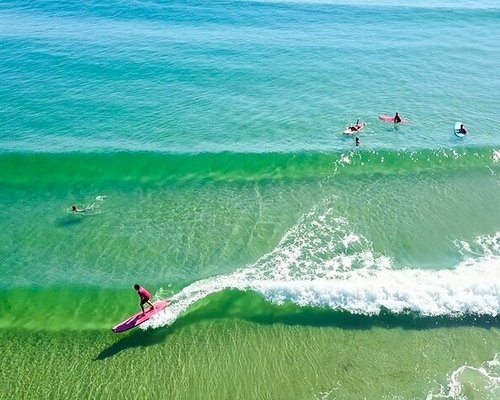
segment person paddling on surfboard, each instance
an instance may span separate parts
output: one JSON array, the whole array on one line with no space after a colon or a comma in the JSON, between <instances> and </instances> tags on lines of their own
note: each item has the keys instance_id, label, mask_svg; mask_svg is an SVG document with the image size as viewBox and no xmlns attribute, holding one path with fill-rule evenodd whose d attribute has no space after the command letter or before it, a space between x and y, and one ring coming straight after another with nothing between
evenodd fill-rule
<instances>
[{"instance_id":1,"label":"person paddling on surfboard","mask_svg":"<svg viewBox=\"0 0 500 400\"><path fill-rule=\"evenodd\" d=\"M353 125L348 128L353 132L356 132L360 130L361 125L360 124L359 119L357 119L356 124Z\"/></svg>"},{"instance_id":2,"label":"person paddling on surfboard","mask_svg":"<svg viewBox=\"0 0 500 400\"><path fill-rule=\"evenodd\" d=\"M143 313L144 315L144 304L148 303L151 307L149 311L150 311L154 309L154 305L150 302L151 296L150 292L143 287L135 283L134 288L137 292L140 298L140 305Z\"/></svg>"},{"instance_id":3,"label":"person paddling on surfboard","mask_svg":"<svg viewBox=\"0 0 500 400\"><path fill-rule=\"evenodd\" d=\"M394 117L394 123L400 123L401 121L401 119L398 113L397 111Z\"/></svg>"},{"instance_id":4,"label":"person paddling on surfboard","mask_svg":"<svg viewBox=\"0 0 500 400\"><path fill-rule=\"evenodd\" d=\"M359 119L357 119L356 123L347 127L347 129L343 132L346 133L352 133L357 132L364 128L364 124L362 121L361 124Z\"/></svg>"}]
</instances>

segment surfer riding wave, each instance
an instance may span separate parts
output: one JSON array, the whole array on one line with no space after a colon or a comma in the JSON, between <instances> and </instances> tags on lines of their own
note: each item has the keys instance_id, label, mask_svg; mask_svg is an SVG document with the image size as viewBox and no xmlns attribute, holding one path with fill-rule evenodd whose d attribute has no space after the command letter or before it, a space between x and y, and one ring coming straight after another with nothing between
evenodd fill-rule
<instances>
[{"instance_id":1,"label":"surfer riding wave","mask_svg":"<svg viewBox=\"0 0 500 400\"><path fill-rule=\"evenodd\" d=\"M140 298L140 305L143 314L145 313L144 308L144 304L149 304L151 307L149 311L153 310L154 309L154 305L150 302L151 296L150 292L146 289L135 283L134 288L137 292Z\"/></svg>"}]
</instances>

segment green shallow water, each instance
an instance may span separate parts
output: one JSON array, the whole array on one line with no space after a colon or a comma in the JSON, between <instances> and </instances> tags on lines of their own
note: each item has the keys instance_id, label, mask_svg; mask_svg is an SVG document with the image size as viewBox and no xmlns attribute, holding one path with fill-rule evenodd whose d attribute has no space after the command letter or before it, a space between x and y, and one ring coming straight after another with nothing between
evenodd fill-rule
<instances>
[{"instance_id":1,"label":"green shallow water","mask_svg":"<svg viewBox=\"0 0 500 400\"><path fill-rule=\"evenodd\" d=\"M160 399L228 399L232 398L299 399L422 398L430 391L438 392L439 385L446 386L447 374L464 364L477 365L486 359L500 338L498 321L452 321L444 319L416 320L412 317L358 317L316 310L313 318L306 312L293 306L269 307L253 295L231 296L231 303L224 303L220 294L205 300L172 327L127 333L119 338L103 330L57 331L15 329L3 330L0 348L6 361L0 373L3 384L0 392L5 399L35 398L80 398L84 399L117 398L133 399L142 396ZM477 389L470 398L494 398ZM262 305L268 311L262 314Z\"/></svg>"}]
</instances>

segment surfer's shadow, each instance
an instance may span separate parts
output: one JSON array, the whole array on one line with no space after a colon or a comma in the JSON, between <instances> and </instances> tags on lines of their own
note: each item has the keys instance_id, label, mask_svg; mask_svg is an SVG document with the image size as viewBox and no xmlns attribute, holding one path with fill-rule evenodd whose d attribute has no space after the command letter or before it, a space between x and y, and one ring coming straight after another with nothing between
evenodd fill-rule
<instances>
[{"instance_id":1,"label":"surfer's shadow","mask_svg":"<svg viewBox=\"0 0 500 400\"><path fill-rule=\"evenodd\" d=\"M142 330L130 332L126 336L110 346L101 351L96 357L94 361L104 360L114 356L125 350L156 345L163 343L165 339L172 331L172 327L165 327L163 328Z\"/></svg>"}]
</instances>

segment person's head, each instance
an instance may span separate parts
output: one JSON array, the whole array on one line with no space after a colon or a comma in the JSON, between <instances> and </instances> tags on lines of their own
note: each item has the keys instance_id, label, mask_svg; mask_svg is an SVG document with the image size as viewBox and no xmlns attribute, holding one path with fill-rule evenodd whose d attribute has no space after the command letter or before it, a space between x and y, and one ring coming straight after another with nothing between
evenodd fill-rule
<instances>
[{"instance_id":1,"label":"person's head","mask_svg":"<svg viewBox=\"0 0 500 400\"><path fill-rule=\"evenodd\" d=\"M398 116L399 116L398 112L397 111L395 115Z\"/></svg>"},{"instance_id":2,"label":"person's head","mask_svg":"<svg viewBox=\"0 0 500 400\"><path fill-rule=\"evenodd\" d=\"M359 145L360 142L359 137L356 137L355 140L356 145Z\"/></svg>"},{"instance_id":3,"label":"person's head","mask_svg":"<svg viewBox=\"0 0 500 400\"><path fill-rule=\"evenodd\" d=\"M77 207L74 205L72 205L72 211L77 211Z\"/></svg>"},{"instance_id":4,"label":"person's head","mask_svg":"<svg viewBox=\"0 0 500 400\"><path fill-rule=\"evenodd\" d=\"M461 123L460 128L463 129L464 127L463 123L462 125Z\"/></svg>"},{"instance_id":5,"label":"person's head","mask_svg":"<svg viewBox=\"0 0 500 400\"><path fill-rule=\"evenodd\" d=\"M134 287L135 290L139 290L140 286L141 285L135 284Z\"/></svg>"}]
</instances>

